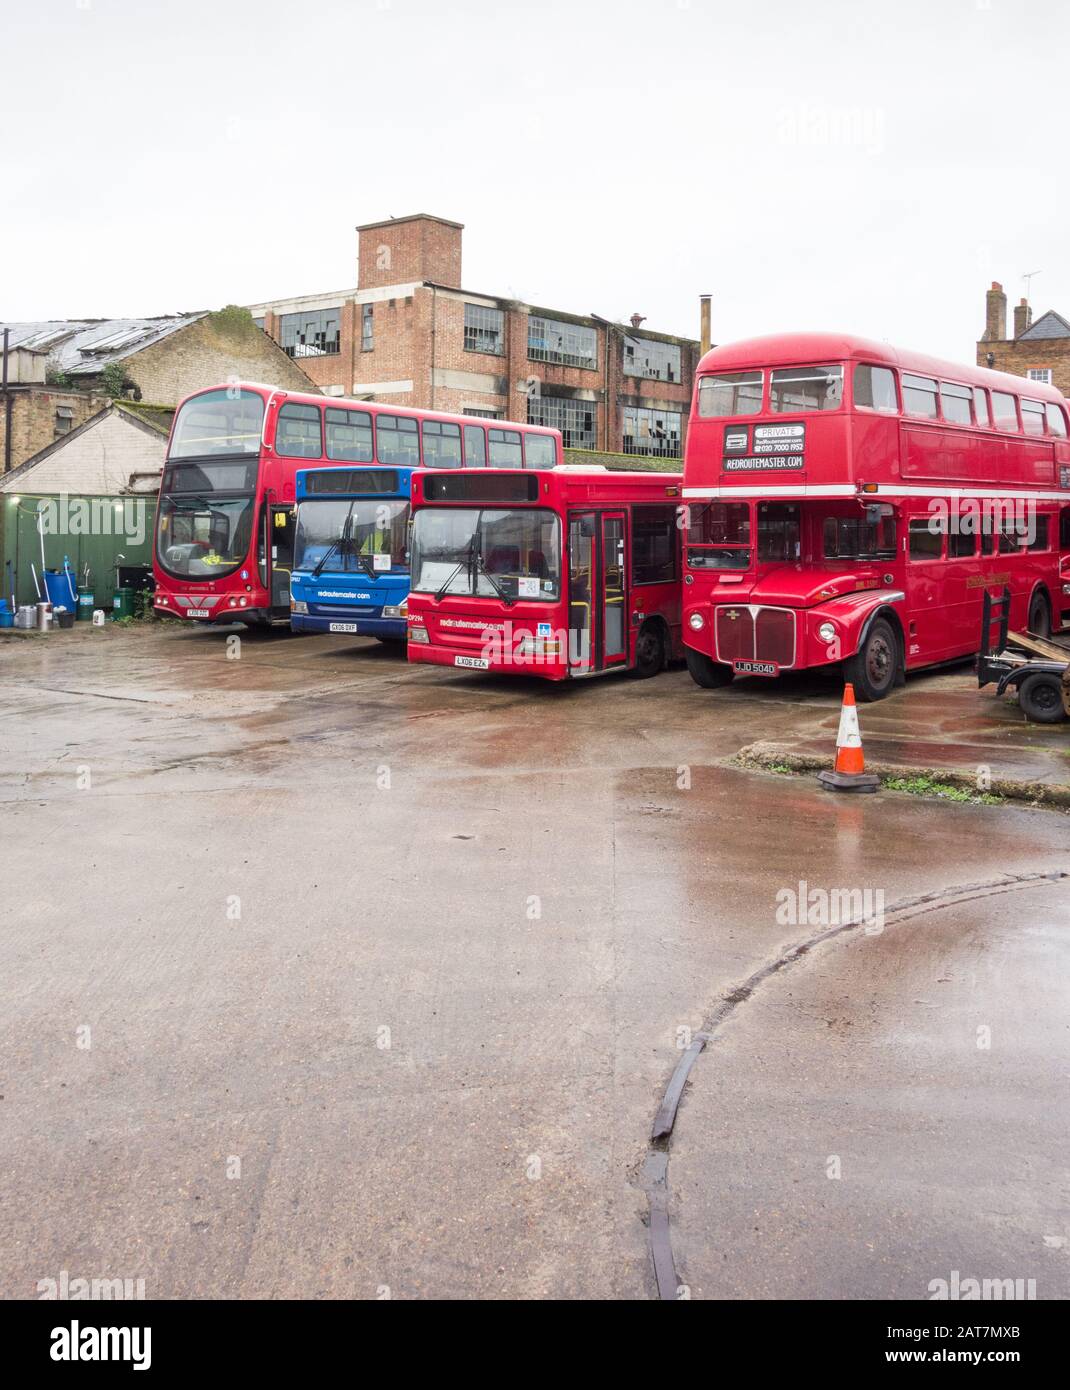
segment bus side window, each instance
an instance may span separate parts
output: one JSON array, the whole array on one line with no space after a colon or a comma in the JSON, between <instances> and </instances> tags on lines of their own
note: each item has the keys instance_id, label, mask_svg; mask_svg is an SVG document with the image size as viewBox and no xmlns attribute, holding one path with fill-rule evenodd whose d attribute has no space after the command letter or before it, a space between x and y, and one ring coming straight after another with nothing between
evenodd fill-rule
<instances>
[{"instance_id":1,"label":"bus side window","mask_svg":"<svg viewBox=\"0 0 1070 1390\"><path fill-rule=\"evenodd\" d=\"M554 467L556 462L554 439L550 436L524 432L524 439L525 457L524 466L528 468L549 469Z\"/></svg>"},{"instance_id":2,"label":"bus side window","mask_svg":"<svg viewBox=\"0 0 1070 1390\"><path fill-rule=\"evenodd\" d=\"M990 427L990 417L986 390L978 387L973 390L975 415L977 426Z\"/></svg>"},{"instance_id":3,"label":"bus side window","mask_svg":"<svg viewBox=\"0 0 1070 1390\"><path fill-rule=\"evenodd\" d=\"M1060 550L1070 550L1070 506L1064 506L1061 511L1060 516L1059 546Z\"/></svg>"},{"instance_id":4,"label":"bus side window","mask_svg":"<svg viewBox=\"0 0 1070 1390\"><path fill-rule=\"evenodd\" d=\"M909 559L938 559L942 557L943 547L944 522L936 522L934 527L935 518L914 518L909 521Z\"/></svg>"},{"instance_id":5,"label":"bus side window","mask_svg":"<svg viewBox=\"0 0 1070 1390\"><path fill-rule=\"evenodd\" d=\"M1043 435L1045 430L1045 415L1044 404L1039 401L1021 398L1022 424L1024 433L1034 435Z\"/></svg>"},{"instance_id":6,"label":"bus side window","mask_svg":"<svg viewBox=\"0 0 1070 1390\"><path fill-rule=\"evenodd\" d=\"M1029 550L1034 551L1046 551L1049 547L1049 519L1047 515L1034 515L1033 519L1034 533L1029 542Z\"/></svg>"},{"instance_id":7,"label":"bus side window","mask_svg":"<svg viewBox=\"0 0 1070 1390\"><path fill-rule=\"evenodd\" d=\"M944 420L948 422L968 425L972 423L971 406L972 393L971 388L952 383L940 382L941 409Z\"/></svg>"},{"instance_id":8,"label":"bus side window","mask_svg":"<svg viewBox=\"0 0 1070 1390\"><path fill-rule=\"evenodd\" d=\"M460 426L447 422L425 420L422 424L424 467L461 468L461 435Z\"/></svg>"},{"instance_id":9,"label":"bus side window","mask_svg":"<svg viewBox=\"0 0 1070 1390\"><path fill-rule=\"evenodd\" d=\"M971 558L975 555L976 547L976 537L969 518L964 518L960 516L954 529L950 532L948 540L948 558ZM964 519L967 524L963 525Z\"/></svg>"},{"instance_id":10,"label":"bus side window","mask_svg":"<svg viewBox=\"0 0 1070 1390\"><path fill-rule=\"evenodd\" d=\"M322 457L321 415L320 408L291 402L283 405L279 411L275 443L275 452L282 457L316 458Z\"/></svg>"},{"instance_id":11,"label":"bus side window","mask_svg":"<svg viewBox=\"0 0 1070 1390\"><path fill-rule=\"evenodd\" d=\"M377 453L379 463L415 467L420 467L420 451L418 425L414 418L379 415L376 420Z\"/></svg>"},{"instance_id":12,"label":"bus side window","mask_svg":"<svg viewBox=\"0 0 1070 1390\"><path fill-rule=\"evenodd\" d=\"M853 381L854 406L889 413L897 413L898 407L894 372L890 368L859 364L855 367Z\"/></svg>"},{"instance_id":13,"label":"bus side window","mask_svg":"<svg viewBox=\"0 0 1070 1390\"><path fill-rule=\"evenodd\" d=\"M1047 403L1046 410L1048 433L1055 436L1063 438L1067 438L1067 429L1066 418L1061 407L1053 403Z\"/></svg>"},{"instance_id":14,"label":"bus side window","mask_svg":"<svg viewBox=\"0 0 1070 1390\"><path fill-rule=\"evenodd\" d=\"M466 425L464 429L464 467L482 467L486 465L486 437L484 427L475 425Z\"/></svg>"},{"instance_id":15,"label":"bus side window","mask_svg":"<svg viewBox=\"0 0 1070 1390\"><path fill-rule=\"evenodd\" d=\"M993 391L991 396L995 428L1007 431L1018 432L1018 423L1016 405L1014 395L1008 393Z\"/></svg>"},{"instance_id":16,"label":"bus side window","mask_svg":"<svg viewBox=\"0 0 1070 1390\"><path fill-rule=\"evenodd\" d=\"M523 467L522 456L521 436L519 431L490 428L489 433L489 458L491 467L508 468L519 468Z\"/></svg>"},{"instance_id":17,"label":"bus side window","mask_svg":"<svg viewBox=\"0 0 1070 1390\"><path fill-rule=\"evenodd\" d=\"M903 373L902 377L904 412L908 415L920 418L937 419L937 384L935 379Z\"/></svg>"}]
</instances>

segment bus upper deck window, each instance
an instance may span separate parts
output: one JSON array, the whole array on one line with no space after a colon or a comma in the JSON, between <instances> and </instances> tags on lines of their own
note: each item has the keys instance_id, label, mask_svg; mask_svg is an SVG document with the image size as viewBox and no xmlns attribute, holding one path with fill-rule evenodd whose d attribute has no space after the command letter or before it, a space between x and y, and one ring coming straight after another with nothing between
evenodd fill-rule
<instances>
[{"instance_id":1,"label":"bus upper deck window","mask_svg":"<svg viewBox=\"0 0 1070 1390\"><path fill-rule=\"evenodd\" d=\"M556 454L553 436L525 432L524 438L525 450L525 467L530 468L546 469L553 468L556 463Z\"/></svg>"},{"instance_id":2,"label":"bus upper deck window","mask_svg":"<svg viewBox=\"0 0 1070 1390\"><path fill-rule=\"evenodd\" d=\"M1039 435L1044 434L1044 421L1045 417L1044 404L1039 401L1022 398L1021 403L1023 431L1028 434Z\"/></svg>"},{"instance_id":3,"label":"bus upper deck window","mask_svg":"<svg viewBox=\"0 0 1070 1390\"><path fill-rule=\"evenodd\" d=\"M904 413L919 418L936 419L938 414L937 407L937 385L935 379L903 373L902 377Z\"/></svg>"},{"instance_id":4,"label":"bus upper deck window","mask_svg":"<svg viewBox=\"0 0 1070 1390\"><path fill-rule=\"evenodd\" d=\"M1063 438L1067 438L1067 429L1066 418L1061 407L1056 404L1049 403L1046 407L1047 426L1049 434Z\"/></svg>"},{"instance_id":5,"label":"bus upper deck window","mask_svg":"<svg viewBox=\"0 0 1070 1390\"><path fill-rule=\"evenodd\" d=\"M770 394L770 411L777 413L794 413L804 411L835 410L841 405L843 390L843 367L818 365L795 367L774 370L771 375Z\"/></svg>"},{"instance_id":6,"label":"bus upper deck window","mask_svg":"<svg viewBox=\"0 0 1070 1390\"><path fill-rule=\"evenodd\" d=\"M976 423L980 426L988 427L990 423L990 417L986 392L981 388L974 388L973 394L974 400L974 407Z\"/></svg>"},{"instance_id":7,"label":"bus upper deck window","mask_svg":"<svg viewBox=\"0 0 1070 1390\"><path fill-rule=\"evenodd\" d=\"M1008 431L1017 431L1018 426L1017 413L1014 394L993 391L991 397L994 423L997 428Z\"/></svg>"},{"instance_id":8,"label":"bus upper deck window","mask_svg":"<svg viewBox=\"0 0 1070 1390\"><path fill-rule=\"evenodd\" d=\"M461 464L461 430L459 425L443 421L424 420L422 426L424 467L460 468Z\"/></svg>"},{"instance_id":9,"label":"bus upper deck window","mask_svg":"<svg viewBox=\"0 0 1070 1390\"><path fill-rule=\"evenodd\" d=\"M941 409L944 419L949 422L963 424L972 424L971 410L972 392L970 388L952 383L940 382Z\"/></svg>"},{"instance_id":10,"label":"bus upper deck window","mask_svg":"<svg viewBox=\"0 0 1070 1390\"><path fill-rule=\"evenodd\" d=\"M854 370L853 384L854 406L889 413L896 413L898 409L894 372L890 368L873 366L866 364L857 364Z\"/></svg>"},{"instance_id":11,"label":"bus upper deck window","mask_svg":"<svg viewBox=\"0 0 1070 1390\"><path fill-rule=\"evenodd\" d=\"M700 418L722 418L757 414L761 409L763 385L763 374L760 370L704 376L700 379L698 393L698 411Z\"/></svg>"}]
</instances>

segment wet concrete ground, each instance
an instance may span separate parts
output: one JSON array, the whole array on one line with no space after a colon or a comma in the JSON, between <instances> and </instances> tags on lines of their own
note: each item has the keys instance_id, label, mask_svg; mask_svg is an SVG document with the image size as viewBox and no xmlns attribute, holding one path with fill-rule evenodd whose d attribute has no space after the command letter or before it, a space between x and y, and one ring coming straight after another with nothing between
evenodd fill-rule
<instances>
[{"instance_id":1,"label":"wet concrete ground","mask_svg":"<svg viewBox=\"0 0 1070 1390\"><path fill-rule=\"evenodd\" d=\"M248 636L230 661L224 634L168 629L87 631L0 642L4 922L0 937L1 1169L0 1294L28 1298L48 1276L145 1277L148 1296L653 1296L642 1173L652 1118L685 1037L730 988L807 932L776 920L777 892L795 883L883 891L887 900L1014 873L1070 868L1066 817L1040 810L946 804L889 793L855 799L722 764L753 739L834 739L839 692L819 680L701 693L684 672L563 687L414 667L372 641ZM669 1179L679 1272L698 1295L916 1296L917 1279L983 1262L988 1275L1035 1249L1060 1269L1070 1234L1052 1207L1064 1151L1066 920L1062 885L976 900L956 930L950 908L865 939L871 955L834 941L747 1001L697 1065L670 1149ZM1065 732L1034 729L956 672L918 680L862 722L895 743L939 713L935 742L1056 775ZM998 1067L977 1071L962 1030L992 1016ZM783 1185L832 1152L845 1155L843 1179ZM750 1206L782 1212L758 1244L744 1238ZM910 1251L886 1239L903 1212L920 1222ZM835 1026L817 1023L834 980ZM852 1269L851 1280L822 1275L824 1261ZM835 1110L834 1135L814 1120L822 1106ZM925 1068L918 1071L919 1018L926 1024ZM904 1152L925 1156L903 1179ZM1018 1142L1008 1179L1005 1137ZM851 1218L829 1211L831 1188Z\"/></svg>"}]
</instances>

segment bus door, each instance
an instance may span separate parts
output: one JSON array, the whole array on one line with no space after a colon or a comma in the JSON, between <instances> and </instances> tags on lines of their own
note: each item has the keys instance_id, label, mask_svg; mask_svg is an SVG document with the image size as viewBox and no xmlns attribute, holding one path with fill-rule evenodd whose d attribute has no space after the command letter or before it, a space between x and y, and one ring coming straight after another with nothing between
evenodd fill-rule
<instances>
[{"instance_id":1,"label":"bus door","mask_svg":"<svg viewBox=\"0 0 1070 1390\"><path fill-rule=\"evenodd\" d=\"M294 548L294 523L290 507L272 506L270 510L270 567L271 581L270 585L272 617L288 617L290 610L290 585Z\"/></svg>"},{"instance_id":2,"label":"bus door","mask_svg":"<svg viewBox=\"0 0 1070 1390\"><path fill-rule=\"evenodd\" d=\"M592 606L597 588L595 581L596 517L595 512L573 512L568 517L568 564L569 582L568 605L568 659L572 674L583 675L595 669L593 662L594 627Z\"/></svg>"},{"instance_id":3,"label":"bus door","mask_svg":"<svg viewBox=\"0 0 1070 1390\"><path fill-rule=\"evenodd\" d=\"M600 600L602 608L600 670L627 662L628 637L625 574L626 552L626 521L624 512L602 513L601 540L601 589Z\"/></svg>"}]
</instances>

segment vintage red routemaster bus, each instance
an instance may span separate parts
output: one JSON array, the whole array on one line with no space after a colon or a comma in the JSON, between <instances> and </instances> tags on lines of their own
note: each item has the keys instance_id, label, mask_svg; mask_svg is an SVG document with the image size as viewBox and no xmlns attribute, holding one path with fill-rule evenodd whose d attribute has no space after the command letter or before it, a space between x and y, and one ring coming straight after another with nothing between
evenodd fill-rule
<instances>
[{"instance_id":1,"label":"vintage red routemaster bus","mask_svg":"<svg viewBox=\"0 0 1070 1390\"><path fill-rule=\"evenodd\" d=\"M567 465L550 472L515 473L492 470L414 474L413 522L408 620L408 659L479 670L534 675L556 680L587 677L628 668L640 676L653 676L680 652L681 478L679 474L627 472Z\"/></svg>"},{"instance_id":2,"label":"vintage red routemaster bus","mask_svg":"<svg viewBox=\"0 0 1070 1390\"><path fill-rule=\"evenodd\" d=\"M561 434L555 430L502 421L286 391L258 383L236 383L200 391L182 401L173 421L161 483L154 552L156 611L203 622L261 624L289 621L295 474L298 469L347 463L436 468L552 469L562 462Z\"/></svg>"},{"instance_id":3,"label":"vintage red routemaster bus","mask_svg":"<svg viewBox=\"0 0 1070 1390\"><path fill-rule=\"evenodd\" d=\"M699 363L685 453L684 492L687 511L683 610L687 665L700 686L721 686L737 674L775 676L781 672L838 663L863 699L881 699L912 669L967 657L978 650L983 591L1010 586L1013 624L1042 634L1059 625L1070 606L1069 575L1059 567L1070 530L1070 456L1067 403L1054 387L1014 376L943 361L847 335L801 334L760 338L712 349Z\"/></svg>"}]
</instances>

